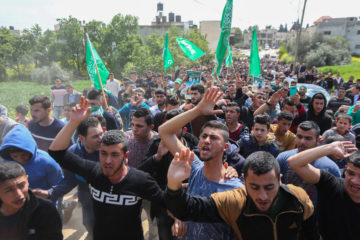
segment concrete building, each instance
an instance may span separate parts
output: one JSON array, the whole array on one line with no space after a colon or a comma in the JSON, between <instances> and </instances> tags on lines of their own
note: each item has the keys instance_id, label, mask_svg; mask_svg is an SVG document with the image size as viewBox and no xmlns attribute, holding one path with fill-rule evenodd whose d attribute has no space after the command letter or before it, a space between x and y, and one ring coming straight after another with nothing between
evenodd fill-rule
<instances>
[{"instance_id":1,"label":"concrete building","mask_svg":"<svg viewBox=\"0 0 360 240\"><path fill-rule=\"evenodd\" d=\"M200 21L199 25L199 29L201 34L206 36L206 40L208 41L210 50L214 52L216 52L216 50L220 34L221 33L220 24L221 21L215 20L213 21Z\"/></svg>"},{"instance_id":2,"label":"concrete building","mask_svg":"<svg viewBox=\"0 0 360 240\"><path fill-rule=\"evenodd\" d=\"M287 39L291 39L296 37L296 33L295 31L285 32L279 32L275 29L266 29L262 30L258 30L257 32L257 36L258 46L263 48L266 44L271 47L278 46L280 46L282 41L283 41ZM244 33L244 43L248 45L252 44L251 43L252 37L252 32L248 32L250 33Z\"/></svg>"},{"instance_id":3,"label":"concrete building","mask_svg":"<svg viewBox=\"0 0 360 240\"><path fill-rule=\"evenodd\" d=\"M351 52L353 53L360 54L360 22L357 17L335 18L327 18L321 17L314 23L316 28L316 32L320 32L325 35L329 35L342 36L349 42Z\"/></svg>"},{"instance_id":4,"label":"concrete building","mask_svg":"<svg viewBox=\"0 0 360 240\"><path fill-rule=\"evenodd\" d=\"M174 26L186 31L197 26L193 24L193 21L182 22L181 15L175 15L175 13L171 12L168 13L168 16L165 15L164 10L164 6L162 3L158 3L157 6L157 13L153 22L151 22L151 25L140 25L139 28L139 32L140 36L144 39L148 36L154 33L156 33L160 35L162 35L168 32L171 27Z\"/></svg>"}]
</instances>

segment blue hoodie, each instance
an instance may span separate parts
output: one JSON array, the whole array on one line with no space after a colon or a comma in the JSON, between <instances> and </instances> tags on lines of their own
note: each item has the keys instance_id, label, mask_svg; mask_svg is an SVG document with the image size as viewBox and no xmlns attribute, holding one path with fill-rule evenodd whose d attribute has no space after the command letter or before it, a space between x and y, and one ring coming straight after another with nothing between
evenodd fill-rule
<instances>
[{"instance_id":1,"label":"blue hoodie","mask_svg":"<svg viewBox=\"0 0 360 240\"><path fill-rule=\"evenodd\" d=\"M6 161L14 161L7 152L6 149L10 147L15 147L23 150L28 152L32 155L30 160L26 164L22 165L26 172L29 177L29 184L32 189L36 188L40 188L46 190L57 184L63 177L62 170L59 165L47 152L37 149L36 143L31 134L25 126L19 124L9 131L3 140L2 144L0 148L0 156Z\"/></svg>"}]
</instances>

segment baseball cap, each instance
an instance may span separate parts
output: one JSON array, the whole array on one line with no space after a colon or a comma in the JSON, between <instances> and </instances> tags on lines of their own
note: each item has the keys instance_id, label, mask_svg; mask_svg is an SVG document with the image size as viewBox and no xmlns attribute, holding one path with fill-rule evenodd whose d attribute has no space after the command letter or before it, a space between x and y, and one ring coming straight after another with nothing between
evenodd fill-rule
<instances>
[{"instance_id":1,"label":"baseball cap","mask_svg":"<svg viewBox=\"0 0 360 240\"><path fill-rule=\"evenodd\" d=\"M182 80L179 78L178 78L173 82L180 84L182 84Z\"/></svg>"}]
</instances>

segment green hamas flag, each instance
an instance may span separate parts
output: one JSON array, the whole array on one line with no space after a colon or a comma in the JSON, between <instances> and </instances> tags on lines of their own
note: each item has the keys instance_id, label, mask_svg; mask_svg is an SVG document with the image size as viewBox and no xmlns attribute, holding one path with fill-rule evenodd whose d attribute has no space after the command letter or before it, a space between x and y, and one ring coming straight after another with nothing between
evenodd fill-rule
<instances>
[{"instance_id":1,"label":"green hamas flag","mask_svg":"<svg viewBox=\"0 0 360 240\"><path fill-rule=\"evenodd\" d=\"M164 67L164 71L166 74L166 69L174 64L174 62L169 49L168 46L168 34L167 32L165 39L163 49L163 57Z\"/></svg>"},{"instance_id":2,"label":"green hamas flag","mask_svg":"<svg viewBox=\"0 0 360 240\"><path fill-rule=\"evenodd\" d=\"M186 39L180 38L176 38L176 40L180 48L184 53L186 57L187 57L192 61L193 61L200 57L204 55L205 53L190 41Z\"/></svg>"},{"instance_id":3,"label":"green hamas flag","mask_svg":"<svg viewBox=\"0 0 360 240\"><path fill-rule=\"evenodd\" d=\"M225 61L226 65L226 67L231 67L232 65L232 46L228 45L228 51L227 56Z\"/></svg>"},{"instance_id":4,"label":"green hamas flag","mask_svg":"<svg viewBox=\"0 0 360 240\"><path fill-rule=\"evenodd\" d=\"M220 26L221 30L221 32L218 43L216 51L215 62L215 66L212 74L212 76L215 72L217 77L218 77L220 69L227 51L227 47L229 43L229 39L230 35L232 18L233 0L227 0L225 7L224 7Z\"/></svg>"},{"instance_id":5,"label":"green hamas flag","mask_svg":"<svg viewBox=\"0 0 360 240\"><path fill-rule=\"evenodd\" d=\"M101 59L96 50L91 43L87 35L86 59L87 68L89 75L90 79L92 82L95 88L99 90L101 87L97 72L95 65L95 61L96 62L101 80L103 87L105 87L109 73Z\"/></svg>"},{"instance_id":6,"label":"green hamas flag","mask_svg":"<svg viewBox=\"0 0 360 240\"><path fill-rule=\"evenodd\" d=\"M257 41L256 28L254 28L252 38L251 47L250 60L250 64L249 75L253 75L254 77L258 77L261 73L260 58L259 60L258 46Z\"/></svg>"}]
</instances>

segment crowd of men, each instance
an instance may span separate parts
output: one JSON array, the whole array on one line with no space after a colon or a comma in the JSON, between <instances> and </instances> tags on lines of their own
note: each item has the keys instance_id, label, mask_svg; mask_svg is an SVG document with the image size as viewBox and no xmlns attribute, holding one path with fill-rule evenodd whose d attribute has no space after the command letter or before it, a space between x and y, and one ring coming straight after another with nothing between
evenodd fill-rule
<instances>
[{"instance_id":1,"label":"crowd of men","mask_svg":"<svg viewBox=\"0 0 360 240\"><path fill-rule=\"evenodd\" d=\"M56 78L49 97L35 94L29 101L31 119L27 118L28 108L25 104L16 107L16 119L8 118L5 107L1 106L0 127L0 239L62 239L62 224L69 206L62 206L62 197L77 187L79 203L82 207L83 224L88 232L87 239L144 239L140 212L145 211L149 224L149 239L197 239L360 239L360 153L357 149L360 132L360 80L351 76L346 82L338 75L318 73L316 67L308 69L301 63L293 67L264 57L261 61L263 72L259 79L264 79L259 86L252 76L248 76L248 59L234 59L234 67L224 68L218 79L213 78L210 67L187 69L180 67L171 75L165 76L149 71L141 78L134 70L129 77L118 80L110 73L104 92L91 87L77 93L71 84L63 85L61 78ZM306 90L316 84L329 93L315 92L310 98ZM201 72L200 79L191 79L188 70Z\"/></svg>"}]
</instances>

